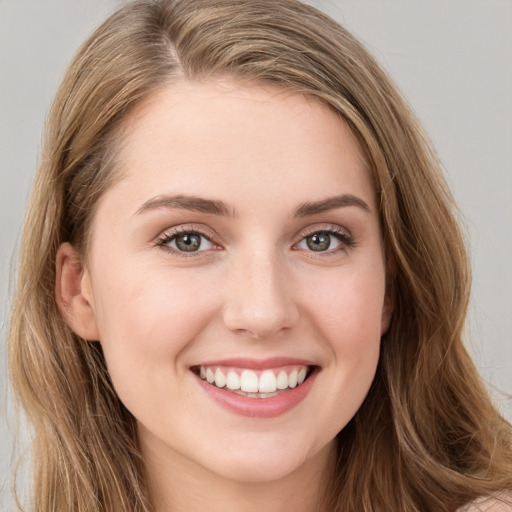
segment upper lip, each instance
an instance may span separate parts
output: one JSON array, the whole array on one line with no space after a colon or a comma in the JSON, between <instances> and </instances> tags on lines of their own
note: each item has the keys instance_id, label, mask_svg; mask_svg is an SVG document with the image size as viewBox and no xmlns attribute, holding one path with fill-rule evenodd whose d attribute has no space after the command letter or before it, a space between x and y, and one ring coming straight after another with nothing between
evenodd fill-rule
<instances>
[{"instance_id":1,"label":"upper lip","mask_svg":"<svg viewBox=\"0 0 512 512\"><path fill-rule=\"evenodd\" d=\"M205 361L193 366L202 366L207 367L218 366L242 368L247 369L260 370L269 369L292 365L305 366L315 366L314 362L304 359L280 356L263 359L256 359L239 357Z\"/></svg>"}]
</instances>

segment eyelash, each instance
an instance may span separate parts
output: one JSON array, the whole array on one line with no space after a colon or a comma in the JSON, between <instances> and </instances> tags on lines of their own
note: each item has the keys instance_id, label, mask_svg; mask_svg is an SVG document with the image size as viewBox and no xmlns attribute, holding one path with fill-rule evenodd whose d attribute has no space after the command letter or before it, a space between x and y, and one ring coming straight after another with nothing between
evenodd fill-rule
<instances>
[{"instance_id":1,"label":"eyelash","mask_svg":"<svg viewBox=\"0 0 512 512\"><path fill-rule=\"evenodd\" d=\"M215 246L219 245L212 241L212 236L201 231L195 228L184 227L180 227L163 233L156 241L156 245L165 251L173 254L177 254L182 257L189 258L200 257L204 251L192 251L188 253L187 252L172 248L167 245L181 235L194 235L206 240Z\"/></svg>"},{"instance_id":2,"label":"eyelash","mask_svg":"<svg viewBox=\"0 0 512 512\"><path fill-rule=\"evenodd\" d=\"M338 227L333 226L328 228L314 228L301 234L301 239L295 246L307 240L307 238L316 235L327 235L336 239L340 242L340 246L334 249L323 251L316 251L312 250L306 251L317 257L327 257L340 252L346 252L357 245L356 239L346 231Z\"/></svg>"},{"instance_id":3,"label":"eyelash","mask_svg":"<svg viewBox=\"0 0 512 512\"><path fill-rule=\"evenodd\" d=\"M356 239L344 230L338 227L331 227L327 228L322 228L312 229L302 233L299 242L294 244L294 248L305 241L309 237L316 235L327 235L335 238L340 242L340 246L334 249L322 251L316 251L312 250L306 251L311 253L317 257L327 257L342 251L347 251L357 245ZM203 253L209 250L202 250L192 251L188 253L168 246L168 244L175 240L180 235L194 235L206 240L214 246L221 247L214 242L212 236L194 228L180 227L163 233L156 241L156 245L163 250L173 254L177 254L181 257L188 258L201 257Z\"/></svg>"}]
</instances>

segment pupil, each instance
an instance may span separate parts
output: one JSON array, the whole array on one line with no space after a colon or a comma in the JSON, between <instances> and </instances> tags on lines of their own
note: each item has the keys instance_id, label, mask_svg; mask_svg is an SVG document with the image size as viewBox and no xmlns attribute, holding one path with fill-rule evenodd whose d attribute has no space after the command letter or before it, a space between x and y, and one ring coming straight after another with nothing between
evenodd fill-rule
<instances>
[{"instance_id":1,"label":"pupil","mask_svg":"<svg viewBox=\"0 0 512 512\"><path fill-rule=\"evenodd\" d=\"M328 249L330 245L330 236L326 234L318 234L318 233L307 237L307 244L310 249L314 251L323 251Z\"/></svg>"},{"instance_id":2,"label":"pupil","mask_svg":"<svg viewBox=\"0 0 512 512\"><path fill-rule=\"evenodd\" d=\"M201 244L201 239L199 235L191 234L185 234L177 237L176 240L176 244L179 249L183 251L190 252L198 250Z\"/></svg>"}]
</instances>

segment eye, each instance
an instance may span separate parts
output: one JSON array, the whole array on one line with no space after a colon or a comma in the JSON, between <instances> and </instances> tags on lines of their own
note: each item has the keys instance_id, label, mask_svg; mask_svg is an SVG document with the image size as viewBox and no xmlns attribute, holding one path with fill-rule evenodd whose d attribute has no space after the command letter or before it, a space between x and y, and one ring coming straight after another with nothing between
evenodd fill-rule
<instances>
[{"instance_id":1,"label":"eye","mask_svg":"<svg viewBox=\"0 0 512 512\"><path fill-rule=\"evenodd\" d=\"M158 241L158 245L163 248L179 252L186 253L202 252L214 248L214 244L207 236L195 231L181 231L177 233L167 233Z\"/></svg>"},{"instance_id":2,"label":"eye","mask_svg":"<svg viewBox=\"0 0 512 512\"><path fill-rule=\"evenodd\" d=\"M315 233L315 234L307 236L304 241L308 248L314 251L324 251L328 250L331 246L332 242L332 238L330 234L324 233Z\"/></svg>"},{"instance_id":3,"label":"eye","mask_svg":"<svg viewBox=\"0 0 512 512\"><path fill-rule=\"evenodd\" d=\"M304 237L296 246L299 249L317 252L333 252L350 247L354 245L354 241L352 237L344 232L339 230L320 230L311 233Z\"/></svg>"}]
</instances>

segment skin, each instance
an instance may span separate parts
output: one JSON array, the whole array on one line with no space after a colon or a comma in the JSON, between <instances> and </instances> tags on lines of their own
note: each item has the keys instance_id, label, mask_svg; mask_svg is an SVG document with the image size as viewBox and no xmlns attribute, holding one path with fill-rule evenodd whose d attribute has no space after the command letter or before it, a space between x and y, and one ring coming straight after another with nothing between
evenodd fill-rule
<instances>
[{"instance_id":1,"label":"skin","mask_svg":"<svg viewBox=\"0 0 512 512\"><path fill-rule=\"evenodd\" d=\"M100 340L117 394L138 421L141 445L155 510L262 511L313 511L323 484L333 472L336 434L349 422L359 408L373 380L379 356L380 338L387 328L392 310L386 297L386 268L375 195L360 147L345 124L331 110L312 99L271 87L217 81L198 84L175 84L156 93L127 118L124 133L125 143L118 162L123 177L101 198L93 223L92 237L85 260L67 243L60 248L57 260L57 296L63 312L74 331L87 340ZM248 418L222 408L208 397L189 368L205 361L236 357L263 359L276 356L298 357L315 363L320 369L308 395L294 408L275 418ZM196 196L225 203L225 214L165 206L161 196ZM200 250L185 256L172 241L162 246L162 239L176 229L205 233ZM340 205L303 216L293 215L301 205L343 195L358 198L359 204ZM325 251L311 251L306 237L315 232L331 230L343 235L330 235L331 246Z\"/></svg>"}]
</instances>

